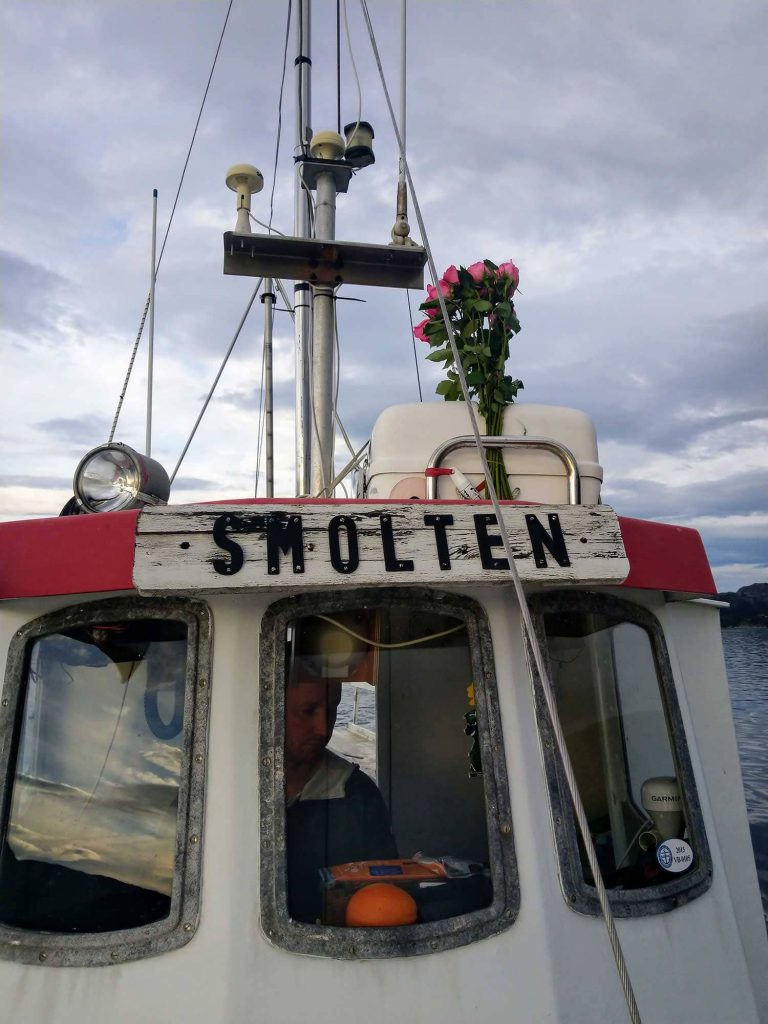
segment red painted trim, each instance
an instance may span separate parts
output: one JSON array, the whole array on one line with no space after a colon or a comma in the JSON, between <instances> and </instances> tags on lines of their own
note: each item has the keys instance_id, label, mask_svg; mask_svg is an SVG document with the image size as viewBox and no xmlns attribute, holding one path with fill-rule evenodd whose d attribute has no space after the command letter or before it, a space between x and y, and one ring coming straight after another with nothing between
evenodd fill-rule
<instances>
[{"instance_id":1,"label":"red painted trim","mask_svg":"<svg viewBox=\"0 0 768 1024\"><path fill-rule=\"evenodd\" d=\"M16 598L102 592L134 589L132 579L138 510L0 523L0 598Z\"/></svg>"},{"instance_id":2,"label":"red painted trim","mask_svg":"<svg viewBox=\"0 0 768 1024\"><path fill-rule=\"evenodd\" d=\"M0 599L131 590L138 510L122 512L0 523ZM705 595L716 594L716 588L701 539L697 530L619 516L619 522L630 566L630 573L622 586ZM268 506L302 504L334 506L342 505L375 506L405 504L397 499L368 500L350 499L281 499L231 499L206 504ZM488 501L470 502L456 499L440 503L446 504L490 506ZM429 502L418 500L406 503L430 506ZM503 504L532 504L527 502L504 502Z\"/></svg>"},{"instance_id":3,"label":"red painted trim","mask_svg":"<svg viewBox=\"0 0 768 1024\"><path fill-rule=\"evenodd\" d=\"M619 516L619 523L631 571L622 586L648 589L707 595L716 594L716 587L700 535L695 529Z\"/></svg>"}]
</instances>

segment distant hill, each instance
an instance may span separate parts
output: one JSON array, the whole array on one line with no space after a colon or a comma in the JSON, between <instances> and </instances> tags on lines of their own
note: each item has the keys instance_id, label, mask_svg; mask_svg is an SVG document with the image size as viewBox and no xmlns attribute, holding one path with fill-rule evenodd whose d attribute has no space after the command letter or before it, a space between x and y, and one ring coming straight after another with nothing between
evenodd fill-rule
<instances>
[{"instance_id":1,"label":"distant hill","mask_svg":"<svg viewBox=\"0 0 768 1024\"><path fill-rule=\"evenodd\" d=\"M730 608L720 609L721 627L728 627L744 625L768 627L768 583L755 583L741 588L736 592L718 593L716 599L729 602Z\"/></svg>"}]
</instances>

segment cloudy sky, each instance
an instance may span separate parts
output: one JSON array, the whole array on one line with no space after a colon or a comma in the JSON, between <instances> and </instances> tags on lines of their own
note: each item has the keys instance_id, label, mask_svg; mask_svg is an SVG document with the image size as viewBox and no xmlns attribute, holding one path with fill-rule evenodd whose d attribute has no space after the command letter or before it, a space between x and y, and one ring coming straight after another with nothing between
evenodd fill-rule
<instances>
[{"instance_id":1,"label":"cloudy sky","mask_svg":"<svg viewBox=\"0 0 768 1024\"><path fill-rule=\"evenodd\" d=\"M763 1L648 3L535 0L488 2L410 0L408 154L438 266L513 258L522 271L518 335L509 369L525 381L524 401L582 407L595 419L605 476L604 496L620 513L697 526L703 536L721 590L768 578L766 298L766 124L768 8ZM153 187L159 190L158 223L163 237L227 8L225 0L140 0L109 2L2 0L2 369L0 518L55 515L71 493L71 473L84 452L107 439L148 289ZM222 275L222 232L234 228L234 197L223 184L228 166L245 160L262 168L266 189L254 199L254 215L267 221L274 181L274 226L289 234L293 226L293 39L290 43L277 181L273 174L287 1L235 0L158 277L153 454L172 471L252 292L253 280ZM419 400L405 292L349 287L341 294L366 301L339 303L341 342L340 414L355 444L361 444L384 405ZM257 301L176 481L173 502L249 495L254 491L263 311ZM338 207L337 236L385 244L394 219L397 154L359 5L348 0L349 29L362 89L362 116L375 126L377 163L357 175ZM276 492L294 494L292 328L286 312L276 320ZM312 128L336 128L335 2L314 0ZM143 342L115 437L143 448L146 350ZM399 5L392 0L368 0L390 84L397 93ZM342 43L342 122L356 120L357 100L349 54ZM437 373L418 351L424 399L433 402Z\"/></svg>"}]
</instances>

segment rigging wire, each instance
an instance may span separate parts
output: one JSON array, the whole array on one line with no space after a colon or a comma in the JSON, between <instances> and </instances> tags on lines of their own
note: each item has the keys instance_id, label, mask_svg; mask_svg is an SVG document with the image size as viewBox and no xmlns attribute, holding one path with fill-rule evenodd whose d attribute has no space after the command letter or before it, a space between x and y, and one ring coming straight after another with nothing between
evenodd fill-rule
<instances>
[{"instance_id":1,"label":"rigging wire","mask_svg":"<svg viewBox=\"0 0 768 1024\"><path fill-rule=\"evenodd\" d=\"M415 341L413 316L412 311L410 294L410 290L407 289L406 292L411 330L411 337L413 349L419 397L419 401L423 403L423 398L421 385L418 359Z\"/></svg>"},{"instance_id":2,"label":"rigging wire","mask_svg":"<svg viewBox=\"0 0 768 1024\"><path fill-rule=\"evenodd\" d=\"M341 66L340 51L341 47L340 34L340 0L336 0L336 62L337 84L337 132L341 135Z\"/></svg>"},{"instance_id":3,"label":"rigging wire","mask_svg":"<svg viewBox=\"0 0 768 1024\"><path fill-rule=\"evenodd\" d=\"M268 234L273 232L272 226L274 207L274 199L277 176L277 169L282 127L282 108L287 62L287 56L290 34L290 29L292 10L292 0L288 0L288 6L281 81L278 102L278 115L273 176L270 198L269 224L265 225L253 218L256 222L267 228Z\"/></svg>"},{"instance_id":4,"label":"rigging wire","mask_svg":"<svg viewBox=\"0 0 768 1024\"><path fill-rule=\"evenodd\" d=\"M361 122L362 114L362 94L360 82L354 57L347 15L347 5L346 0L341 0L343 13L346 41L354 78L358 101L356 122L353 131L349 137L353 138Z\"/></svg>"},{"instance_id":5,"label":"rigging wire","mask_svg":"<svg viewBox=\"0 0 768 1024\"><path fill-rule=\"evenodd\" d=\"M568 752L549 676L514 559L514 554L507 530L501 529L501 535L511 578L520 610L529 651L541 684L572 801L615 961L629 1014L633 1024L641 1024L639 1012L602 877L589 825ZM491 478L475 412L470 399L467 385L445 299L438 285L439 279L390 96L366 0L360 0L362 9L396 139L398 144L427 258L453 356L457 374L469 415L477 451L487 483L487 491L499 526L504 522L497 494Z\"/></svg>"},{"instance_id":6,"label":"rigging wire","mask_svg":"<svg viewBox=\"0 0 768 1024\"><path fill-rule=\"evenodd\" d=\"M263 282L263 278L260 278L257 283L251 296L212 385L202 407L176 465L170 477L170 482L173 483L183 460L189 448L225 368Z\"/></svg>"},{"instance_id":7,"label":"rigging wire","mask_svg":"<svg viewBox=\"0 0 768 1024\"><path fill-rule=\"evenodd\" d=\"M194 144L214 72L218 59L227 25L234 0L229 0L228 6L196 121L177 189L168 223L154 271L154 276L156 279L163 256ZM150 295L148 295L138 329L125 380L119 398L108 440L110 444L113 440L143 331L150 304Z\"/></svg>"}]
</instances>

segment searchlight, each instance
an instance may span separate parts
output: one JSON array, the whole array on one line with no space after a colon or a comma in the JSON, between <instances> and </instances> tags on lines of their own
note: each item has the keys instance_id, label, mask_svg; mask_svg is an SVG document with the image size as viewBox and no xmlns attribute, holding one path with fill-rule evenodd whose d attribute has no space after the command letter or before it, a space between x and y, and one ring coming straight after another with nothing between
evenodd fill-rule
<instances>
[{"instance_id":1,"label":"searchlight","mask_svg":"<svg viewBox=\"0 0 768 1024\"><path fill-rule=\"evenodd\" d=\"M73 488L76 499L87 512L105 512L139 508L148 505L166 504L170 493L170 480L164 468L156 461L135 451L127 445L115 442L101 445L90 452L81 460L74 475Z\"/></svg>"}]
</instances>

